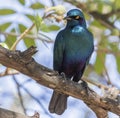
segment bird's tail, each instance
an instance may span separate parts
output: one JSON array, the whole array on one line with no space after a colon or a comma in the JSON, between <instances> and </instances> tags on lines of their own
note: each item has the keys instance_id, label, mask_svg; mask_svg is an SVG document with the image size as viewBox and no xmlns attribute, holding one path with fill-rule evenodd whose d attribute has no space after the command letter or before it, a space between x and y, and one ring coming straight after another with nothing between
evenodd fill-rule
<instances>
[{"instance_id":1,"label":"bird's tail","mask_svg":"<svg viewBox=\"0 0 120 118\"><path fill-rule=\"evenodd\" d=\"M54 91L50 102L49 105L49 110L51 113L55 113L59 115L60 115L64 112L67 107L67 98L68 96L64 94L61 94L55 91Z\"/></svg>"}]
</instances>

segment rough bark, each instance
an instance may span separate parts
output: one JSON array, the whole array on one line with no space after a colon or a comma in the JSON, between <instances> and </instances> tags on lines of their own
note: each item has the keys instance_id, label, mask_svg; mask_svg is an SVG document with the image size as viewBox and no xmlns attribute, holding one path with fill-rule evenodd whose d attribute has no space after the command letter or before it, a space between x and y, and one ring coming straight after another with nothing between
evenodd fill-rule
<instances>
[{"instance_id":1,"label":"rough bark","mask_svg":"<svg viewBox=\"0 0 120 118\"><path fill-rule=\"evenodd\" d=\"M29 117L31 116L26 116L22 114L15 112L4 109L0 108L0 118L39 118L39 114L37 113L34 114L36 115Z\"/></svg>"},{"instance_id":2,"label":"rough bark","mask_svg":"<svg viewBox=\"0 0 120 118\"><path fill-rule=\"evenodd\" d=\"M57 72L47 68L37 63L32 57L33 54L36 53L36 48L34 47L32 47L23 52L17 51L11 51L0 46L0 63L7 67L15 69L19 71L24 74L29 76L35 80L40 84L55 90L73 97L83 100L96 114L98 118L105 118L107 115L107 111L110 111L118 115L120 115L120 106L118 97L116 94L116 98L113 94L112 96L114 96L114 98L108 97L101 97L98 95L93 91L88 88L87 89L83 83L76 83L72 81L68 80L66 80L64 76L60 76Z\"/></svg>"}]
</instances>

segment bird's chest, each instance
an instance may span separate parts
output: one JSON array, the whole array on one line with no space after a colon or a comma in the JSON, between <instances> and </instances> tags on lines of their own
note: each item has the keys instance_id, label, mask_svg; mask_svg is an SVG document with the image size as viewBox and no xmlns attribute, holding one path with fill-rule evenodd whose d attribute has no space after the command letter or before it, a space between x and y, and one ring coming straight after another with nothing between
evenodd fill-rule
<instances>
[{"instance_id":1,"label":"bird's chest","mask_svg":"<svg viewBox=\"0 0 120 118\"><path fill-rule=\"evenodd\" d=\"M80 58L84 57L83 58L87 56L91 48L91 44L89 40L88 40L83 37L80 38L79 36L79 38L75 36L71 36L68 41L65 42L65 52L68 57L69 55L69 59L70 57L74 57L78 56L79 58L82 57Z\"/></svg>"},{"instance_id":2,"label":"bird's chest","mask_svg":"<svg viewBox=\"0 0 120 118\"><path fill-rule=\"evenodd\" d=\"M68 44L66 45L64 55L65 53L65 59L68 61L74 62L78 62L86 59L87 57L88 59L89 53L90 48L88 46L84 46L86 45L84 41L83 43L81 42L77 42L71 41L66 43Z\"/></svg>"},{"instance_id":3,"label":"bird's chest","mask_svg":"<svg viewBox=\"0 0 120 118\"><path fill-rule=\"evenodd\" d=\"M66 61L70 63L74 63L75 62L79 63L81 61L88 59L91 53L93 45L93 42L91 41L88 33L87 30L82 27L78 26L75 26L74 28L67 30L66 30L63 38L65 42L64 58L65 63Z\"/></svg>"},{"instance_id":4,"label":"bird's chest","mask_svg":"<svg viewBox=\"0 0 120 118\"><path fill-rule=\"evenodd\" d=\"M87 36L85 32L77 31L79 30L75 31L76 29L74 30L72 32L72 30L67 33L68 35L63 38L67 39L65 41L65 45L64 58L65 62L75 63L78 62L85 60L88 58L91 50L92 44Z\"/></svg>"}]
</instances>

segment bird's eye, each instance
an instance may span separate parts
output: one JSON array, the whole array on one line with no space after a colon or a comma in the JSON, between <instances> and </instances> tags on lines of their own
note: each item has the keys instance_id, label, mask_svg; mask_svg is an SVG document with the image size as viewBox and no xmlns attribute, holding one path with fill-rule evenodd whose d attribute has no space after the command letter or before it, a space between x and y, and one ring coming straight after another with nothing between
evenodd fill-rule
<instances>
[{"instance_id":1,"label":"bird's eye","mask_svg":"<svg viewBox=\"0 0 120 118\"><path fill-rule=\"evenodd\" d=\"M76 16L75 18L76 20L80 19L80 16Z\"/></svg>"}]
</instances>

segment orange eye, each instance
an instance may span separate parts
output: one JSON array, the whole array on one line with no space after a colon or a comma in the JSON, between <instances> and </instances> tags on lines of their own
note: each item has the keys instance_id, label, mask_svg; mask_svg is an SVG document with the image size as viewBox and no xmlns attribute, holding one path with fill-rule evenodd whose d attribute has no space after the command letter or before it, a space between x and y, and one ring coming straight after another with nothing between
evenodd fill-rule
<instances>
[{"instance_id":1,"label":"orange eye","mask_svg":"<svg viewBox=\"0 0 120 118\"><path fill-rule=\"evenodd\" d=\"M76 20L80 19L80 16L76 16L75 18Z\"/></svg>"}]
</instances>

